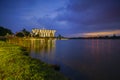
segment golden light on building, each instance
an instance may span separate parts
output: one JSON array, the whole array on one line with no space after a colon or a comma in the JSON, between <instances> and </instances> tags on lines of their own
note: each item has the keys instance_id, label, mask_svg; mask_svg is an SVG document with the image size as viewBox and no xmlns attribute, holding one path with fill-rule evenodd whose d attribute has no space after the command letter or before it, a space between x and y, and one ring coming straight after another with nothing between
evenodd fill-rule
<instances>
[{"instance_id":1,"label":"golden light on building","mask_svg":"<svg viewBox=\"0 0 120 80\"><path fill-rule=\"evenodd\" d=\"M43 37L55 37L55 34L56 30L52 30L44 29L40 29L34 28L33 30L32 28L31 36L34 37L32 36Z\"/></svg>"}]
</instances>

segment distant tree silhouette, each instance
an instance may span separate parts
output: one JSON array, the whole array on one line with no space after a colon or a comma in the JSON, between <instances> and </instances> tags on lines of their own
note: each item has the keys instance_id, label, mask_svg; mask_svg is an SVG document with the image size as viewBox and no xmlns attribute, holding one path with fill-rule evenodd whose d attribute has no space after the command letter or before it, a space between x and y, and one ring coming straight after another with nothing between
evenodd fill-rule
<instances>
[{"instance_id":1,"label":"distant tree silhouette","mask_svg":"<svg viewBox=\"0 0 120 80\"><path fill-rule=\"evenodd\" d=\"M24 37L24 34L21 32L17 32L16 35L18 37Z\"/></svg>"},{"instance_id":2,"label":"distant tree silhouette","mask_svg":"<svg viewBox=\"0 0 120 80\"><path fill-rule=\"evenodd\" d=\"M26 37L30 36L30 32L28 31L24 28L22 31L16 33L16 36L19 37Z\"/></svg>"},{"instance_id":3,"label":"distant tree silhouette","mask_svg":"<svg viewBox=\"0 0 120 80\"><path fill-rule=\"evenodd\" d=\"M59 39L65 38L63 36L59 34L57 37Z\"/></svg>"},{"instance_id":4,"label":"distant tree silhouette","mask_svg":"<svg viewBox=\"0 0 120 80\"><path fill-rule=\"evenodd\" d=\"M0 36L4 36L8 34L13 34L11 30L3 27L1 25L0 27Z\"/></svg>"},{"instance_id":5,"label":"distant tree silhouette","mask_svg":"<svg viewBox=\"0 0 120 80\"><path fill-rule=\"evenodd\" d=\"M23 33L25 37L30 36L30 32L28 31L24 28L21 32Z\"/></svg>"},{"instance_id":6,"label":"distant tree silhouette","mask_svg":"<svg viewBox=\"0 0 120 80\"><path fill-rule=\"evenodd\" d=\"M116 34L113 34L113 37L117 37Z\"/></svg>"},{"instance_id":7,"label":"distant tree silhouette","mask_svg":"<svg viewBox=\"0 0 120 80\"><path fill-rule=\"evenodd\" d=\"M59 34L58 37L59 38L63 37Z\"/></svg>"}]
</instances>

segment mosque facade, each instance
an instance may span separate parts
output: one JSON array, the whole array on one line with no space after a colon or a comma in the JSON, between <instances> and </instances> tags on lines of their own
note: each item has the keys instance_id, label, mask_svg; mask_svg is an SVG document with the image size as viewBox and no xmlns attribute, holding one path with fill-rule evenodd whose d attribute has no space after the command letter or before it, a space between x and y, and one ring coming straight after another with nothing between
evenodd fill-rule
<instances>
[{"instance_id":1,"label":"mosque facade","mask_svg":"<svg viewBox=\"0 0 120 80\"><path fill-rule=\"evenodd\" d=\"M36 37L34 36L41 37L55 37L55 34L56 30L43 29L33 28L31 34L32 37Z\"/></svg>"}]
</instances>

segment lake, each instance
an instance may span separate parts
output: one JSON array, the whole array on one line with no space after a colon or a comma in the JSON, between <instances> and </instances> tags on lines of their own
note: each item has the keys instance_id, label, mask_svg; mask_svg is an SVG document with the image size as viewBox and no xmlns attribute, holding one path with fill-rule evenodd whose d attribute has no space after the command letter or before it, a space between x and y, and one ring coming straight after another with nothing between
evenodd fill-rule
<instances>
[{"instance_id":1,"label":"lake","mask_svg":"<svg viewBox=\"0 0 120 80\"><path fill-rule=\"evenodd\" d=\"M72 80L120 80L120 40L106 40L92 39L86 40L88 39L66 40L47 40L41 39L43 40L28 40L26 44L21 43L23 42L18 42L21 44L25 46L30 53L30 55L31 57L39 59L47 63L52 64L56 64L60 66L60 72L71 79Z\"/></svg>"}]
</instances>

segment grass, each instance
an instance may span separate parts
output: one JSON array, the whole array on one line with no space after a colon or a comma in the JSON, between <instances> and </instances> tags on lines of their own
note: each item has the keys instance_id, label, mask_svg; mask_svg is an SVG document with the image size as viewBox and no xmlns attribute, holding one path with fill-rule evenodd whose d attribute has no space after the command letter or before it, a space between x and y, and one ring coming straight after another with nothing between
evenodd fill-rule
<instances>
[{"instance_id":1,"label":"grass","mask_svg":"<svg viewBox=\"0 0 120 80\"><path fill-rule=\"evenodd\" d=\"M10 44L8 44L4 42L0 41L0 80L69 80L63 76L63 75L58 72L57 72L51 68L46 63L39 61L41 60L34 59L26 55L27 54L26 50L22 47L16 45Z\"/></svg>"}]
</instances>

